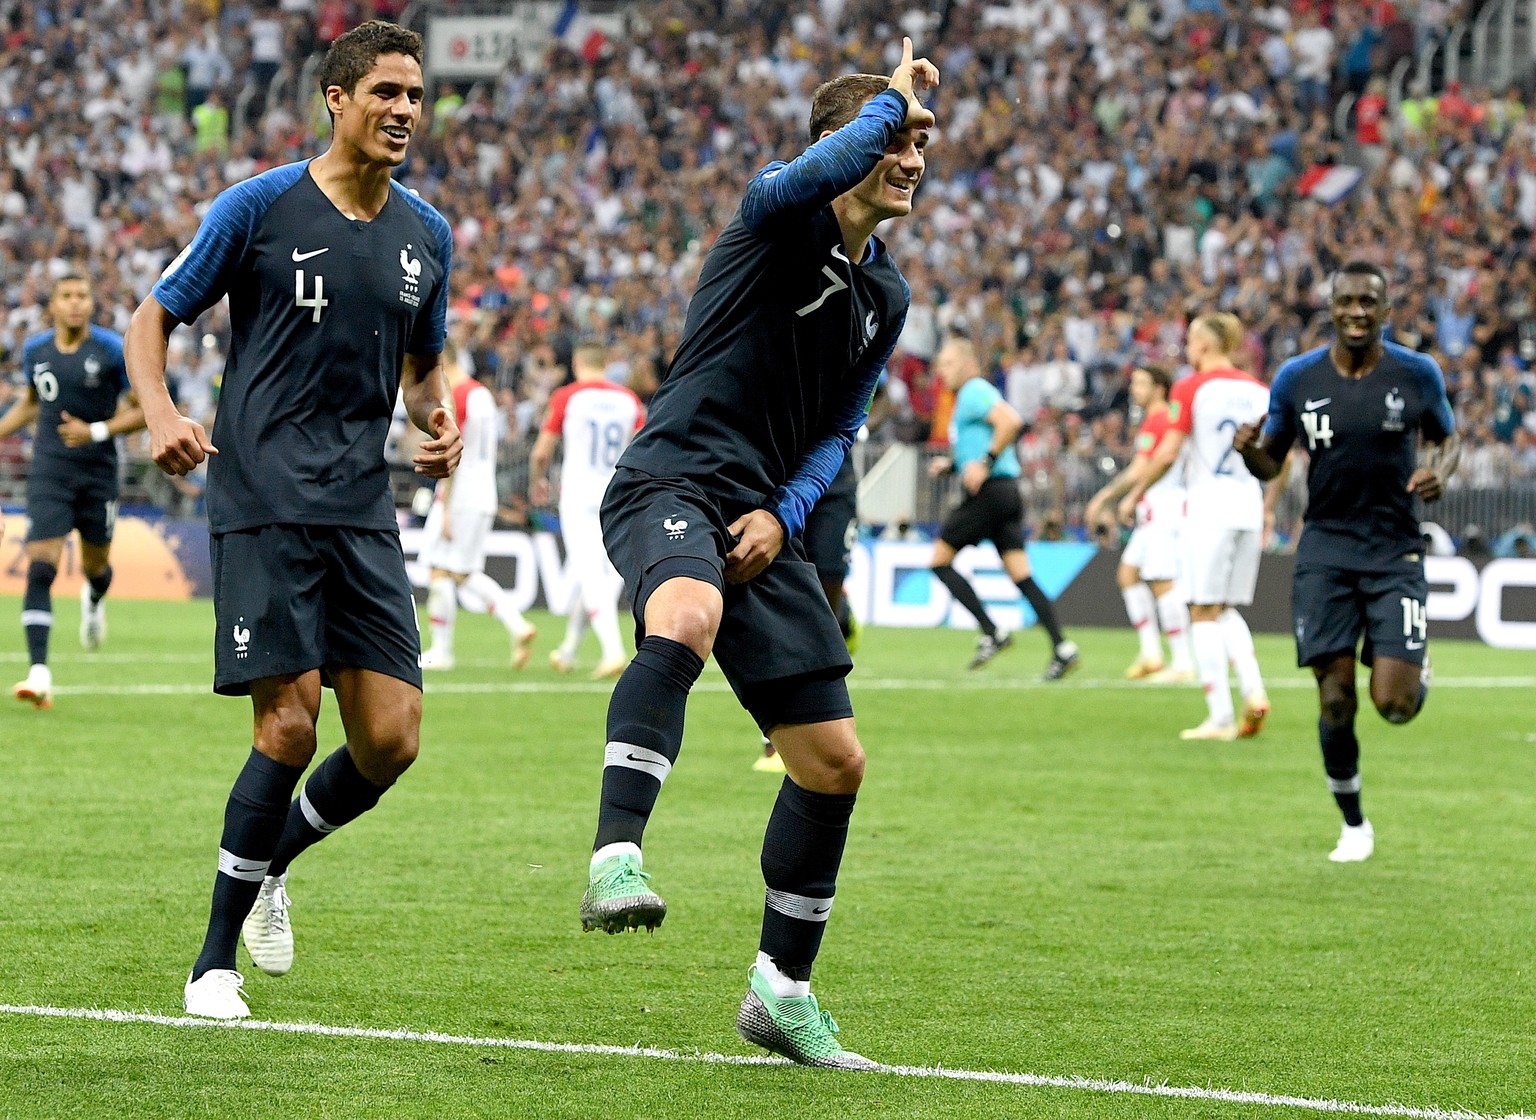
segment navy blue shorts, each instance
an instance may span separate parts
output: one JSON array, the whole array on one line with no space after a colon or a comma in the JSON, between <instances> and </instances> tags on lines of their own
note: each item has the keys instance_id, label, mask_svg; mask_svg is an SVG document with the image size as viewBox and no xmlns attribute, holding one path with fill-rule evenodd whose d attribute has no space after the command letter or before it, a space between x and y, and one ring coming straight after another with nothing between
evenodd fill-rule
<instances>
[{"instance_id":1,"label":"navy blue shorts","mask_svg":"<svg viewBox=\"0 0 1536 1120\"><path fill-rule=\"evenodd\" d=\"M788 724L823 722L853 715L844 679L853 663L812 564L807 561L800 541L790 541L768 568L744 585L724 582L725 559L730 547L727 526L755 505L722 501L684 480L659 478L620 466L608 488L600 511L605 544L610 560L623 577L633 606L637 642L644 637L644 610L650 594L665 580L683 575L712 583L722 591L725 609L712 653L740 701L762 729Z\"/></svg>"},{"instance_id":2,"label":"navy blue shorts","mask_svg":"<svg viewBox=\"0 0 1536 1120\"><path fill-rule=\"evenodd\" d=\"M1023 519L1024 509L1017 477L993 476L985 481L975 494L968 494L943 523L939 538L957 551L989 539L1000 553L1024 549Z\"/></svg>"},{"instance_id":3,"label":"navy blue shorts","mask_svg":"<svg viewBox=\"0 0 1536 1120\"><path fill-rule=\"evenodd\" d=\"M253 681L319 669L327 685L331 668L365 668L422 687L418 620L397 531L284 524L213 535L211 545L216 626L214 691L224 695L247 695Z\"/></svg>"},{"instance_id":4,"label":"navy blue shorts","mask_svg":"<svg viewBox=\"0 0 1536 1120\"><path fill-rule=\"evenodd\" d=\"M845 466L827 492L813 507L806 521L802 536L806 553L823 583L842 583L849 572L852 548L857 537L857 480L852 468Z\"/></svg>"},{"instance_id":5,"label":"navy blue shorts","mask_svg":"<svg viewBox=\"0 0 1536 1120\"><path fill-rule=\"evenodd\" d=\"M1366 572L1316 565L1296 568L1293 586L1293 614L1298 666L1308 667L1340 654L1353 654L1364 635L1358 659L1369 666L1378 655L1422 665L1427 631L1425 614L1428 588L1422 561L1404 560L1391 571Z\"/></svg>"},{"instance_id":6,"label":"navy blue shorts","mask_svg":"<svg viewBox=\"0 0 1536 1120\"><path fill-rule=\"evenodd\" d=\"M27 488L28 542L62 538L78 528L82 541L102 547L110 544L115 526L118 492L115 474L104 477L96 472L83 472L69 465L34 461Z\"/></svg>"}]
</instances>

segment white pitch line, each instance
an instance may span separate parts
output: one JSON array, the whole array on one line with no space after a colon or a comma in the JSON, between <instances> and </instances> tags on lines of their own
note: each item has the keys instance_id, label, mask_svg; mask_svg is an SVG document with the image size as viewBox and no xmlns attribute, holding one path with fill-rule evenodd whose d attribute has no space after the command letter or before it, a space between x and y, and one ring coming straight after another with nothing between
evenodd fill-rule
<instances>
[{"instance_id":1,"label":"white pitch line","mask_svg":"<svg viewBox=\"0 0 1536 1120\"><path fill-rule=\"evenodd\" d=\"M1080 691L1084 690L1181 691L1181 686L1156 685L1117 678L1100 679L1078 678L1053 682L1008 678L916 679L864 678L856 675L848 678L851 691ZM605 694L613 691L611 682L571 683L548 681L458 682L429 678L426 683L427 694ZM160 696L212 694L210 683L155 683L120 685L55 685L54 694L62 696ZM1529 689L1536 686L1536 676L1437 677L1433 688L1479 690ZM1310 677L1277 677L1265 683L1270 691L1301 690L1314 692L1316 685ZM725 680L704 678L691 689L696 693L729 693L731 689Z\"/></svg>"},{"instance_id":2,"label":"white pitch line","mask_svg":"<svg viewBox=\"0 0 1536 1120\"><path fill-rule=\"evenodd\" d=\"M226 1022L183 1016L166 1016L117 1010L0 1004L1 1014L214 1030L237 1030L571 1054L585 1054L739 1066L783 1066L791 1064L778 1057L729 1055L702 1052L686 1053L669 1049L453 1035L434 1031L395 1030L302 1023L245 1020ZM1327 1113L1406 1118L1410 1120L1493 1120L1485 1114L1459 1109L1366 1103L1191 1086L1178 1086L1092 1078L916 1066L882 1066L878 1072L887 1076L996 1083L1041 1088L1057 1088L1100 1093L1151 1096L1294 1108ZM1533 1120L1521 1114L1510 1114L1498 1120Z\"/></svg>"}]
</instances>

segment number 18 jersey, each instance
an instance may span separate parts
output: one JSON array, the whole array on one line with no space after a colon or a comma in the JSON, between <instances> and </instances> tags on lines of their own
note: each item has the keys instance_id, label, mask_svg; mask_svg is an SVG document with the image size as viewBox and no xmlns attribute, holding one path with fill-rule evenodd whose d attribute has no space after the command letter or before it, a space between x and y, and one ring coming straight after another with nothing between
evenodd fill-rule
<instances>
[{"instance_id":1,"label":"number 18 jersey","mask_svg":"<svg viewBox=\"0 0 1536 1120\"><path fill-rule=\"evenodd\" d=\"M1199 372L1174 384L1170 393L1170 426L1187 434L1187 518L1191 523L1233 529L1260 531L1263 527L1263 489L1231 446L1238 427L1264 417L1268 404L1268 388L1247 373L1230 367Z\"/></svg>"},{"instance_id":2,"label":"number 18 jersey","mask_svg":"<svg viewBox=\"0 0 1536 1120\"><path fill-rule=\"evenodd\" d=\"M541 431L561 436L563 447L560 505L598 508L619 457L645 420L644 404L629 388L605 381L575 381L560 388L551 396L548 415Z\"/></svg>"}]
</instances>

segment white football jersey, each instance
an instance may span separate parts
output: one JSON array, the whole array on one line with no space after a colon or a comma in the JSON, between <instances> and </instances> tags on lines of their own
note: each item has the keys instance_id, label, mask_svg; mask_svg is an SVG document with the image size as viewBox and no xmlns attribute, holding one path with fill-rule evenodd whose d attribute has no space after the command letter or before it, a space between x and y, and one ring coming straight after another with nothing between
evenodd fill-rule
<instances>
[{"instance_id":1,"label":"white football jersey","mask_svg":"<svg viewBox=\"0 0 1536 1120\"><path fill-rule=\"evenodd\" d=\"M1261 419L1267 412L1269 391L1260 381L1237 369L1221 368L1198 373L1175 383L1170 395L1171 424L1187 435L1186 512L1189 522L1232 529L1263 530L1263 489L1232 445L1238 426Z\"/></svg>"},{"instance_id":2,"label":"white football jersey","mask_svg":"<svg viewBox=\"0 0 1536 1120\"><path fill-rule=\"evenodd\" d=\"M462 440L462 457L449 486L449 508L452 513L495 513L498 507L496 476L496 456L500 433L499 413L492 392L478 381L468 380L453 389L455 409Z\"/></svg>"},{"instance_id":3,"label":"white football jersey","mask_svg":"<svg viewBox=\"0 0 1536 1120\"><path fill-rule=\"evenodd\" d=\"M596 506L600 503L620 455L644 422L644 407L639 398L626 387L605 381L576 381L561 387L550 398L549 411L541 431L559 435L563 445L560 503Z\"/></svg>"}]
</instances>

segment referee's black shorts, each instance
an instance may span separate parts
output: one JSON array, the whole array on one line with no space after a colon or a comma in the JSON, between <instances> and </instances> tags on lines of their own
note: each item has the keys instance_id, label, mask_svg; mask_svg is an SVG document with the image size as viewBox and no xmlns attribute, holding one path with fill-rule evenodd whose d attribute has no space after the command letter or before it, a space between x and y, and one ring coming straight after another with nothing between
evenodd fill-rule
<instances>
[{"instance_id":1,"label":"referee's black shorts","mask_svg":"<svg viewBox=\"0 0 1536 1120\"><path fill-rule=\"evenodd\" d=\"M1023 515L1024 509L1017 477L993 476L986 481L975 494L968 495L943 523L939 539L957 551L989 539L1000 553L1024 549Z\"/></svg>"}]
</instances>

